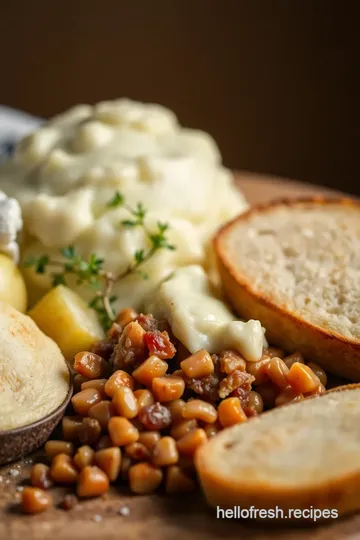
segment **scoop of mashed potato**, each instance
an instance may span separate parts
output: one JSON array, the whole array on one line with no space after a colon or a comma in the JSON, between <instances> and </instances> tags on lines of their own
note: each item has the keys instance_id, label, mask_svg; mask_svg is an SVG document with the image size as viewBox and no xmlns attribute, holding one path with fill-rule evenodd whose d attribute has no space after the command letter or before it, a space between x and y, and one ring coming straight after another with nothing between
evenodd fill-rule
<instances>
[{"instance_id":1,"label":"scoop of mashed potato","mask_svg":"<svg viewBox=\"0 0 360 540\"><path fill-rule=\"evenodd\" d=\"M55 118L19 143L13 157L0 168L0 186L8 195L15 196L22 205L25 233L23 257L45 253L58 259L59 248L71 245L85 258L94 253L105 259L105 268L117 274L123 272L134 259L135 251L148 248L146 236L141 228L126 228L120 223L129 218L129 209L141 202L148 210L145 222L148 230L155 231L158 222L167 222L170 226L168 237L170 242L176 245L176 251L161 250L144 267L149 279L145 280L134 274L115 285L114 293L117 297L116 310L131 305L141 310L145 298L154 291L158 283L178 267L194 263L207 266L210 260L208 247L210 238L218 226L246 208L246 203L240 192L233 186L231 173L221 165L220 153L213 139L206 133L181 127L175 115L164 107L121 99L94 105L80 105ZM49 277L31 272L28 277L31 292L42 292L50 286ZM122 192L127 206L109 207L108 203L116 192ZM86 298L94 293L84 287L78 288L74 282L72 286Z\"/></svg>"}]
</instances>

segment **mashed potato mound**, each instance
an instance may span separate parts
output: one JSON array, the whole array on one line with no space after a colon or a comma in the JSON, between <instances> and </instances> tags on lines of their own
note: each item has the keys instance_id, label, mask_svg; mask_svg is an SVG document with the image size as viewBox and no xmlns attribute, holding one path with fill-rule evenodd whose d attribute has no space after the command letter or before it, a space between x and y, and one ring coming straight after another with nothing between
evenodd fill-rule
<instances>
[{"instance_id":1,"label":"mashed potato mound","mask_svg":"<svg viewBox=\"0 0 360 540\"><path fill-rule=\"evenodd\" d=\"M134 207L140 201L147 209L146 225L150 231L155 230L158 221L170 223L169 240L178 248L174 251L163 250L150 260L144 268L150 279L145 280L138 276L131 276L116 285L113 292L118 297L115 310L131 305L141 310L145 298L155 290L156 286L176 268L190 264L209 265L209 239L218 226L246 208L246 201L232 183L232 174L222 166L219 151L213 139L206 133L181 127L173 113L164 107L121 99L94 105L79 105L56 117L20 142L13 157L0 168L0 186L8 195L15 196L20 202L23 210L25 237L22 256L46 254L59 259L59 248L72 245L86 258L93 252L106 260L105 268L117 274L125 270L133 260L136 250L147 248L146 238L141 228L126 229L120 223L129 217L129 211L123 207L109 208L107 204L118 190L123 194L129 207ZM28 278L33 302L50 286L49 277L29 271ZM86 299L94 293L73 283L73 287Z\"/></svg>"}]
</instances>

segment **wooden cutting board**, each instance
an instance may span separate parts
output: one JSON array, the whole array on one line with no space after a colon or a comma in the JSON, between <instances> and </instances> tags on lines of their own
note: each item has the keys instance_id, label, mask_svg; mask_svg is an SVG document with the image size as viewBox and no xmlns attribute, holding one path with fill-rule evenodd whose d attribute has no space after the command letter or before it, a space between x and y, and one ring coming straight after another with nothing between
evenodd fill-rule
<instances>
[{"instance_id":1,"label":"wooden cutting board","mask_svg":"<svg viewBox=\"0 0 360 540\"><path fill-rule=\"evenodd\" d=\"M360 516L353 516L318 527L289 527L273 523L260 525L254 522L243 523L238 520L216 519L215 513L206 506L200 493L173 497L161 495L145 496L132 496L127 492L121 493L115 488L104 498L82 502L69 512L54 508L43 514L32 516L22 516L19 503L21 486L27 481L31 465L28 461L39 458L39 454L0 469L0 540L93 540L97 539L106 540L160 540L164 539L181 540L243 539L248 540L289 539L293 540L308 539L323 540L360 539ZM264 202L273 198L336 193L325 189L295 182L248 173L238 173L237 182L251 203ZM66 489L57 488L54 492L55 503L59 502ZM129 516L123 516L118 512L125 505L129 508Z\"/></svg>"}]
</instances>

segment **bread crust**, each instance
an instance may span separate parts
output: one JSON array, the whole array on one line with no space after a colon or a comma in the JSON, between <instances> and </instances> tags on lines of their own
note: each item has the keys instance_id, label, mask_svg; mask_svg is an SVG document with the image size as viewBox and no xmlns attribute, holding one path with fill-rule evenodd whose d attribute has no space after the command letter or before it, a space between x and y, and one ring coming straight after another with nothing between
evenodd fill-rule
<instances>
[{"instance_id":1,"label":"bread crust","mask_svg":"<svg viewBox=\"0 0 360 540\"><path fill-rule=\"evenodd\" d=\"M360 471L358 470L351 474L340 477L335 481L318 484L304 488L275 488L265 483L257 482L255 487L250 482L239 481L234 477L228 482L207 466L204 454L211 441L198 450L195 461L201 485L209 505L214 507L218 506L224 509L239 506L247 509L253 506L260 509L269 509L280 508L286 512L290 509L308 509L312 507L322 509L337 509L340 515L355 511L360 509L360 495L358 487L360 480Z\"/></svg>"},{"instance_id":2,"label":"bread crust","mask_svg":"<svg viewBox=\"0 0 360 540\"><path fill-rule=\"evenodd\" d=\"M286 512L290 509L308 509L312 507L320 509L337 509L340 516L360 509L360 493L358 487L360 479L360 469L329 482L316 483L316 477L314 477L314 484L300 488L292 487L275 487L265 482L258 481L254 484L235 475L229 480L224 479L219 472L209 467L206 456L211 450L211 446L216 443L222 432L218 435L199 448L195 456L195 463L201 485L207 501L210 506L224 508L233 508L237 506L248 509L252 506L259 509L269 509L280 508ZM360 388L360 384L349 384L329 390L327 393L346 391ZM247 422L259 421L259 417L252 417ZM306 399L321 399L321 396L312 396ZM298 407L297 403L285 407ZM268 411L261 415L265 415L272 412Z\"/></svg>"},{"instance_id":3,"label":"bread crust","mask_svg":"<svg viewBox=\"0 0 360 540\"><path fill-rule=\"evenodd\" d=\"M289 208L302 204L314 203L319 205L336 204L360 208L360 203L354 200L345 198L334 198L312 197L313 198L285 199L278 200L265 204L257 205L234 219L220 229L215 238L214 243L221 280L225 292L237 313L247 319L258 319L266 329L266 335L270 342L285 349L290 352L299 351L309 360L316 362L330 372L354 381L360 381L360 340L355 340L327 330L301 318L294 312L289 311L280 306L270 298L254 290L250 282L232 264L224 249L222 240L237 223L247 221L253 214L271 210L279 206L285 206Z\"/></svg>"}]
</instances>

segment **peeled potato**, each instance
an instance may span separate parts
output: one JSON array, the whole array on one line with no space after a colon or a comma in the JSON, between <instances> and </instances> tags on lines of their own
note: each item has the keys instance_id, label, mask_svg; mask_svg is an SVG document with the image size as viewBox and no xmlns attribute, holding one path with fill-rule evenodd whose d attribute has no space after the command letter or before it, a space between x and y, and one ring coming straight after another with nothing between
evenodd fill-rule
<instances>
[{"instance_id":1,"label":"peeled potato","mask_svg":"<svg viewBox=\"0 0 360 540\"><path fill-rule=\"evenodd\" d=\"M58 345L66 359L72 361L75 354L80 351L86 350L97 341L104 337L104 333L95 313L77 293L64 286L60 285L50 291L30 310L29 314L43 332L54 340Z\"/></svg>"},{"instance_id":2,"label":"peeled potato","mask_svg":"<svg viewBox=\"0 0 360 540\"><path fill-rule=\"evenodd\" d=\"M0 254L0 300L9 304L20 312L25 312L27 307L27 294L24 280L16 264L7 256L3 254Z\"/></svg>"}]
</instances>

